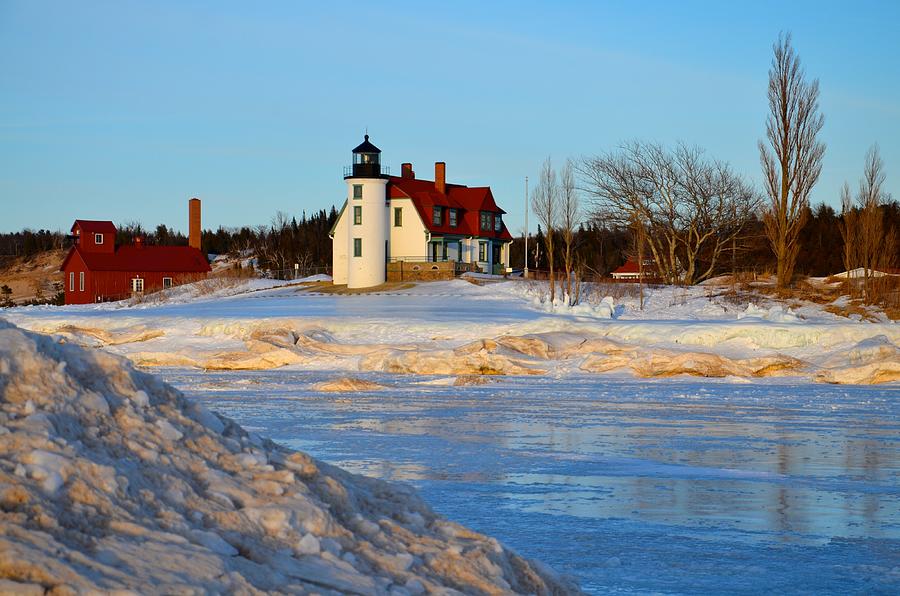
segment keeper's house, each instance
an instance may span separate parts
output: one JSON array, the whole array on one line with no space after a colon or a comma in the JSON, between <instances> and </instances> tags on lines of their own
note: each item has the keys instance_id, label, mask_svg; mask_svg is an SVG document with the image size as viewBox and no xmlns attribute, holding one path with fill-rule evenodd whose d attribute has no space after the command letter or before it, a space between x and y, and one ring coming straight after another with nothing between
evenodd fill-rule
<instances>
[{"instance_id":1,"label":"keeper's house","mask_svg":"<svg viewBox=\"0 0 900 596\"><path fill-rule=\"evenodd\" d=\"M495 203L490 187L472 187L446 183L446 166L444 162L436 162L434 181L417 179L410 163L402 163L400 176L391 176L380 163L380 150L369 141L366 134L364 142L353 150L353 163L345 172L347 198L330 233L333 243L333 279L335 284L346 284L350 288L361 288L379 285L392 278L426 279L453 275L464 269L497 274L508 272L509 248L512 238L503 221L504 211Z\"/></svg>"},{"instance_id":2,"label":"keeper's house","mask_svg":"<svg viewBox=\"0 0 900 596\"><path fill-rule=\"evenodd\" d=\"M83 304L123 299L136 295L167 288L203 277L211 270L206 257L200 250L200 200L190 199L189 246L147 246L139 236L132 245L116 246L117 229L111 221L76 220L71 229L74 243L60 268L65 273L64 285L65 304Z\"/></svg>"}]
</instances>

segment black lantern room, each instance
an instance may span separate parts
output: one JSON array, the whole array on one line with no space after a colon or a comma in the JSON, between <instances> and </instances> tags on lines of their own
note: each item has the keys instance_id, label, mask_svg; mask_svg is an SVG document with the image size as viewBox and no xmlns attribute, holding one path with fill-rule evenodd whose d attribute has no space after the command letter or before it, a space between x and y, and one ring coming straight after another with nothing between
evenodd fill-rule
<instances>
[{"instance_id":1,"label":"black lantern room","mask_svg":"<svg viewBox=\"0 0 900 596\"><path fill-rule=\"evenodd\" d=\"M352 173L351 177L370 178L377 178L381 176L380 157L381 150L369 141L369 137L366 133L363 143L353 149Z\"/></svg>"}]
</instances>

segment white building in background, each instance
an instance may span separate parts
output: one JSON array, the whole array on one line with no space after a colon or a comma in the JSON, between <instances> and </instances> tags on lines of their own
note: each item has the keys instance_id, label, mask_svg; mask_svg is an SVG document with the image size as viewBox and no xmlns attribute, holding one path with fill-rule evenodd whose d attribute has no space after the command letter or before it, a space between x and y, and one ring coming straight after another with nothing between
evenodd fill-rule
<instances>
[{"instance_id":1,"label":"white building in background","mask_svg":"<svg viewBox=\"0 0 900 596\"><path fill-rule=\"evenodd\" d=\"M353 163L345 172L347 191L346 200L330 233L333 243L333 279L335 284L347 284L348 288L365 288L385 283L388 262L429 263L452 261L474 265L484 273L506 273L509 267L509 248L512 238L503 221L504 211L496 205L490 187L471 187L446 183L446 166L444 162L436 162L434 181L417 179L410 163L402 163L401 176L390 176L380 163L380 150L370 142L367 134L364 141L353 150Z\"/></svg>"}]
</instances>

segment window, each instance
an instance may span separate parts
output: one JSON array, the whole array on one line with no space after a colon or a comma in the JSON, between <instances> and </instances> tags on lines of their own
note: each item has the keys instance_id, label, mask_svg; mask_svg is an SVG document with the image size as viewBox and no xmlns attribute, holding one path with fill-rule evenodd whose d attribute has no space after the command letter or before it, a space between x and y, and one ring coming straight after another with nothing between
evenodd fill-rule
<instances>
[{"instance_id":1,"label":"window","mask_svg":"<svg viewBox=\"0 0 900 596\"><path fill-rule=\"evenodd\" d=\"M442 208L438 206L433 206L433 225L441 225L442 219Z\"/></svg>"},{"instance_id":2,"label":"window","mask_svg":"<svg viewBox=\"0 0 900 596\"><path fill-rule=\"evenodd\" d=\"M144 280L141 278L132 278L132 292L140 293L144 291Z\"/></svg>"},{"instance_id":3,"label":"window","mask_svg":"<svg viewBox=\"0 0 900 596\"><path fill-rule=\"evenodd\" d=\"M362 257L362 238L354 238L353 245L354 257Z\"/></svg>"},{"instance_id":4,"label":"window","mask_svg":"<svg viewBox=\"0 0 900 596\"><path fill-rule=\"evenodd\" d=\"M354 215L354 219L353 221L354 225L362 225L362 206L354 206L353 211Z\"/></svg>"},{"instance_id":5,"label":"window","mask_svg":"<svg viewBox=\"0 0 900 596\"><path fill-rule=\"evenodd\" d=\"M488 212L480 212L480 229L483 231L490 231L492 227L491 224L491 214Z\"/></svg>"},{"instance_id":6,"label":"window","mask_svg":"<svg viewBox=\"0 0 900 596\"><path fill-rule=\"evenodd\" d=\"M394 227L402 227L402 207L394 207Z\"/></svg>"},{"instance_id":7,"label":"window","mask_svg":"<svg viewBox=\"0 0 900 596\"><path fill-rule=\"evenodd\" d=\"M479 242L479 256L478 260L481 262L487 262L487 242Z\"/></svg>"},{"instance_id":8,"label":"window","mask_svg":"<svg viewBox=\"0 0 900 596\"><path fill-rule=\"evenodd\" d=\"M83 272L79 272L79 291L83 292L85 289L85 273Z\"/></svg>"},{"instance_id":9,"label":"window","mask_svg":"<svg viewBox=\"0 0 900 596\"><path fill-rule=\"evenodd\" d=\"M104 240L104 237L102 233L96 233L94 234L95 238L95 244L99 245L103 244Z\"/></svg>"},{"instance_id":10,"label":"window","mask_svg":"<svg viewBox=\"0 0 900 596\"><path fill-rule=\"evenodd\" d=\"M496 214L494 217L494 231L498 233L501 232L502 228L502 219L500 214Z\"/></svg>"},{"instance_id":11,"label":"window","mask_svg":"<svg viewBox=\"0 0 900 596\"><path fill-rule=\"evenodd\" d=\"M70 293L75 291L75 273L70 271L69 276L69 289Z\"/></svg>"},{"instance_id":12,"label":"window","mask_svg":"<svg viewBox=\"0 0 900 596\"><path fill-rule=\"evenodd\" d=\"M163 288L166 289L171 288L173 285L173 279L170 277L163 277Z\"/></svg>"},{"instance_id":13,"label":"window","mask_svg":"<svg viewBox=\"0 0 900 596\"><path fill-rule=\"evenodd\" d=\"M450 209L449 212L449 223L450 227L456 227L457 225L457 210L455 209Z\"/></svg>"},{"instance_id":14,"label":"window","mask_svg":"<svg viewBox=\"0 0 900 596\"><path fill-rule=\"evenodd\" d=\"M360 184L354 184L353 187L353 199L361 199L362 197L363 186Z\"/></svg>"}]
</instances>

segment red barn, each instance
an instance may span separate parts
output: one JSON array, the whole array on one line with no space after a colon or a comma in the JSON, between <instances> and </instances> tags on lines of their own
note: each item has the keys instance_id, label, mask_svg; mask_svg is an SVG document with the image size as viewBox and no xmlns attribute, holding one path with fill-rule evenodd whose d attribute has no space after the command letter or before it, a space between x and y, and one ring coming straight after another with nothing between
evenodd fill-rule
<instances>
[{"instance_id":1,"label":"red barn","mask_svg":"<svg viewBox=\"0 0 900 596\"><path fill-rule=\"evenodd\" d=\"M163 289L204 277L211 270L206 258L199 249L199 225L191 227L191 246L146 246L139 237L133 245L115 246L116 229L111 221L76 220L71 229L75 241L60 269L65 272L65 304L82 304L123 299L134 295ZM193 199L191 203L192 222L195 214L199 224L199 200Z\"/></svg>"}]
</instances>

